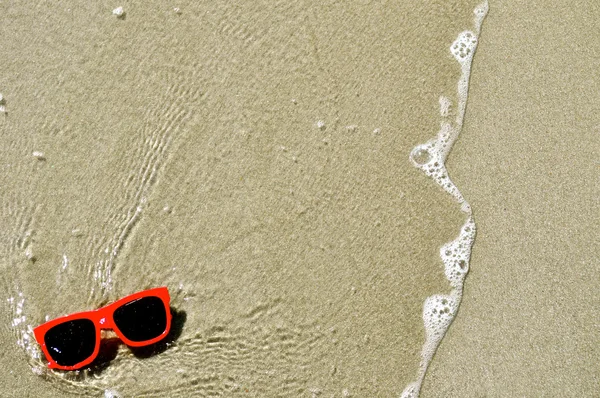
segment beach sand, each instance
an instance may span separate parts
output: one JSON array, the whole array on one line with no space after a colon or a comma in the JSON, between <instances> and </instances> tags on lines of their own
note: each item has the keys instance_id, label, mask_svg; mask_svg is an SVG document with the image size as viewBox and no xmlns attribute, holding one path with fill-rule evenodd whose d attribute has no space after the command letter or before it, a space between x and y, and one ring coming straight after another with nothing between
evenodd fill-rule
<instances>
[{"instance_id":1,"label":"beach sand","mask_svg":"<svg viewBox=\"0 0 600 398\"><path fill-rule=\"evenodd\" d=\"M451 176L473 207L478 230L460 311L440 347L425 380L421 397L595 397L600 393L600 315L598 230L600 226L599 214L600 84L600 42L597 35L600 19L600 5L592 2L533 2L522 3L494 1L490 7L474 62L465 127L448 163Z\"/></svg>"},{"instance_id":2,"label":"beach sand","mask_svg":"<svg viewBox=\"0 0 600 398\"><path fill-rule=\"evenodd\" d=\"M437 251L456 235L465 218L452 198L409 163L410 149L434 137L439 128L439 95L454 97L460 70L448 49L458 33L472 27L473 2L394 3L266 2L235 4L149 1L143 4L98 2L91 5L62 1L51 3L0 5L0 89L7 114L0 116L0 199L2 203L0 239L0 323L1 397L154 397L221 396L234 397L396 397L416 375L424 334L421 316L425 297L450 291ZM450 176L473 208L478 230L461 306L427 373L421 397L595 396L600 389L600 325L597 263L599 110L599 6L589 2L523 3L491 2L473 65L465 126L448 162ZM47 372L28 328L66 313L96 308L124 295L158 285L168 285L177 314L177 337L163 353L140 359L121 345L113 359L79 375ZM122 4L124 19L111 14Z\"/></svg>"},{"instance_id":3,"label":"beach sand","mask_svg":"<svg viewBox=\"0 0 600 398\"><path fill-rule=\"evenodd\" d=\"M460 69L447 49L459 32L472 27L474 2L437 2L428 5L403 3L273 2L234 4L181 2L170 7L163 2L123 3L124 16L118 19L111 11L119 5L102 1L91 5L65 1L32 5L1 5L2 49L0 84L7 113L1 117L2 283L1 297L9 305L0 307L3 363L13 364L0 371L3 396L156 396L337 397L397 396L416 375L424 333L421 315L425 297L449 290L438 255L439 246L455 237L465 218L453 200L410 164L410 149L436 135L439 128L439 95L454 96ZM169 286L181 329L173 345L158 355L138 359L122 345L113 360L81 375L49 373L37 355L30 329L48 318L98 307L127 294L157 285Z\"/></svg>"}]
</instances>

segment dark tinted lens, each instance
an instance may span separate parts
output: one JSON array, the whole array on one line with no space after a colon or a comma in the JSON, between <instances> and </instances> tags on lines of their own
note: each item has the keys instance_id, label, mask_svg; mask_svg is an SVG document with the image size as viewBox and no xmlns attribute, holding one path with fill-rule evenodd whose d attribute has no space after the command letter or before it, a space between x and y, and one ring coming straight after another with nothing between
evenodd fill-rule
<instances>
[{"instance_id":1,"label":"dark tinted lens","mask_svg":"<svg viewBox=\"0 0 600 398\"><path fill-rule=\"evenodd\" d=\"M66 322L58 325L48 330L44 337L44 341L51 357L60 365L65 366L72 366L88 358L93 354L96 342L96 331L93 321L86 319L79 319Z\"/></svg>"},{"instance_id":2,"label":"dark tinted lens","mask_svg":"<svg viewBox=\"0 0 600 398\"><path fill-rule=\"evenodd\" d=\"M114 313L113 318L116 325L126 338L136 342L150 340L160 335L166 330L167 320L167 315L165 306L162 300L157 297L152 296L138 299L128 303L118 308Z\"/></svg>"}]
</instances>

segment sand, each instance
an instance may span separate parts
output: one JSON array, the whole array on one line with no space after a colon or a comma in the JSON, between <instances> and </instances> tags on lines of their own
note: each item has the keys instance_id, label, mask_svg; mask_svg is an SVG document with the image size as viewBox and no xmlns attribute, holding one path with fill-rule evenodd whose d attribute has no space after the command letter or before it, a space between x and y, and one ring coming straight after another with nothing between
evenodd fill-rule
<instances>
[{"instance_id":1,"label":"sand","mask_svg":"<svg viewBox=\"0 0 600 398\"><path fill-rule=\"evenodd\" d=\"M600 80L598 76L600 45L597 36L600 7L595 3L561 1L548 8L545 2L492 2L473 65L469 102L463 135L455 147L448 165L453 179L474 208L478 232L460 311L439 349L425 381L421 397L593 397L600 391L600 327L598 281L598 250L599 213L598 156L600 145Z\"/></svg>"},{"instance_id":2,"label":"sand","mask_svg":"<svg viewBox=\"0 0 600 398\"><path fill-rule=\"evenodd\" d=\"M2 397L115 396L396 397L416 375L424 335L421 314L424 298L449 290L438 255L439 246L455 237L464 219L453 199L411 165L408 155L413 147L435 136L439 128L439 95L454 95L460 70L447 49L458 33L470 27L474 2L393 3L279 2L143 4L98 2L91 5L63 1L54 3L0 5L1 89L8 114L0 115L1 283L0 329ZM598 162L600 123L598 119L598 6L565 2L556 5L492 2L473 66L465 128L448 162L450 175L474 209L478 233L460 311L434 359L424 385L422 397L594 396L598 390L599 296L597 292ZM124 295L156 285L168 285L179 324L176 337L165 351L142 359L123 346L89 372L62 374L45 371L28 328L65 313L95 308ZM122 4L125 14L119 19L111 11Z\"/></svg>"},{"instance_id":3,"label":"sand","mask_svg":"<svg viewBox=\"0 0 600 398\"><path fill-rule=\"evenodd\" d=\"M458 33L470 26L475 2L439 2L434 5L315 2L271 2L230 5L211 2L122 4L124 13L120 19L111 11L119 5L102 2L89 6L68 2L2 6L0 24L3 28L0 86L7 112L1 119L2 275L1 307L3 360L15 365L0 372L4 396L226 396L397 396L416 375L424 334L420 310L426 297L448 289L437 253L440 245L455 236L464 219L454 201L411 165L408 156L412 148L435 135L439 127L439 95L453 95L460 71L447 49ZM123 346L89 372L61 374L46 371L29 330L46 318L98 307L121 296L158 285L169 286L181 328L166 351L140 359Z\"/></svg>"}]
</instances>

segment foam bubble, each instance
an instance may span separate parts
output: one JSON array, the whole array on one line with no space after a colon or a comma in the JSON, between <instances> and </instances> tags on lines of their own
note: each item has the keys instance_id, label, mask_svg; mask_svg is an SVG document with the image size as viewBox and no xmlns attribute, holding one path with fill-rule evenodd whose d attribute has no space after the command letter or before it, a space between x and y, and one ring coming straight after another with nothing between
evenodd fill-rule
<instances>
[{"instance_id":1,"label":"foam bubble","mask_svg":"<svg viewBox=\"0 0 600 398\"><path fill-rule=\"evenodd\" d=\"M106 389L104 392L104 397L107 398L120 398L121 396L117 391L110 389Z\"/></svg>"},{"instance_id":2,"label":"foam bubble","mask_svg":"<svg viewBox=\"0 0 600 398\"><path fill-rule=\"evenodd\" d=\"M427 143L418 145L411 151L410 158L414 166L419 168L428 176L432 178L446 191L455 198L459 204L466 204L464 207L468 213L470 207L460 192L451 180L446 169L445 162L446 158L458 132L448 123L443 123L437 138L429 141Z\"/></svg>"},{"instance_id":3,"label":"foam bubble","mask_svg":"<svg viewBox=\"0 0 600 398\"><path fill-rule=\"evenodd\" d=\"M450 48L452 54L461 64L469 62L470 63L477 45L477 38L473 32L469 31L465 31L460 33L457 39L455 40Z\"/></svg>"},{"instance_id":4,"label":"foam bubble","mask_svg":"<svg viewBox=\"0 0 600 398\"><path fill-rule=\"evenodd\" d=\"M116 7L118 8L113 9L112 13L118 18L122 18L125 16L125 12L122 6Z\"/></svg>"},{"instance_id":5,"label":"foam bubble","mask_svg":"<svg viewBox=\"0 0 600 398\"><path fill-rule=\"evenodd\" d=\"M433 295L426 299L423 310L423 317L427 339L437 338L443 336L452 321L458 306L457 299L449 295Z\"/></svg>"},{"instance_id":6,"label":"foam bubble","mask_svg":"<svg viewBox=\"0 0 600 398\"><path fill-rule=\"evenodd\" d=\"M459 63L461 68L461 74L457 86L457 104L456 117L453 122L446 120L453 102L443 95L439 98L440 114L444 119L441 123L437 137L423 144L418 145L410 152L410 159L415 167L419 168L455 199L467 216L457 238L440 247L440 256L444 266L445 275L450 284L451 290L449 294L437 294L426 298L423 308L423 318L426 339L421 352L421 362L417 379L406 387L402 393L401 398L417 398L426 372L436 350L458 311L462 296L464 278L468 272L470 256L475 237L476 229L471 207L449 176L445 164L448 155L462 128L468 93L468 86L472 61L478 42L481 25L488 11L487 0L474 9L474 29L461 32L450 47L450 52Z\"/></svg>"},{"instance_id":7,"label":"foam bubble","mask_svg":"<svg viewBox=\"0 0 600 398\"><path fill-rule=\"evenodd\" d=\"M428 147L426 146L420 146L415 148L411 154L411 158L415 164L419 166L429 164L432 158L432 156Z\"/></svg>"},{"instance_id":8,"label":"foam bubble","mask_svg":"<svg viewBox=\"0 0 600 398\"><path fill-rule=\"evenodd\" d=\"M449 111L451 106L451 100L444 96L440 96L439 100L440 108L440 112L441 116L446 117L449 115Z\"/></svg>"},{"instance_id":9,"label":"foam bubble","mask_svg":"<svg viewBox=\"0 0 600 398\"><path fill-rule=\"evenodd\" d=\"M456 289L462 289L463 281L468 272L471 250L475 237L476 227L473 218L469 217L463 226L457 239L442 246L440 250L440 255L445 267L445 274L452 287Z\"/></svg>"},{"instance_id":10,"label":"foam bubble","mask_svg":"<svg viewBox=\"0 0 600 398\"><path fill-rule=\"evenodd\" d=\"M476 7L473 12L475 15L474 23L477 34L479 35L480 31L481 25L484 19L488 12L489 6L487 1L486 1Z\"/></svg>"},{"instance_id":11,"label":"foam bubble","mask_svg":"<svg viewBox=\"0 0 600 398\"><path fill-rule=\"evenodd\" d=\"M418 394L419 387L418 383L414 382L416 383L410 383L405 389L401 395L401 398L417 398Z\"/></svg>"}]
</instances>

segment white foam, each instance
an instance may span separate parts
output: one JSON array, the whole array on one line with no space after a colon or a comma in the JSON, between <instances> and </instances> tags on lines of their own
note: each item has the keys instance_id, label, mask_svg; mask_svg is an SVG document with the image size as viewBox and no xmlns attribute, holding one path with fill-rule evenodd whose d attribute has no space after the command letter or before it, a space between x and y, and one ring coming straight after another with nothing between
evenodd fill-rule
<instances>
[{"instance_id":1,"label":"white foam","mask_svg":"<svg viewBox=\"0 0 600 398\"><path fill-rule=\"evenodd\" d=\"M443 117L447 117L449 114L450 109L451 105L451 101L446 97L444 96L440 96L439 100L440 108L440 115Z\"/></svg>"},{"instance_id":2,"label":"white foam","mask_svg":"<svg viewBox=\"0 0 600 398\"><path fill-rule=\"evenodd\" d=\"M440 256L444 264L446 277L454 289L462 289L464 279L469 269L469 265L471 250L475 238L476 226L472 216L467 219L463 226L457 239L442 246L440 250Z\"/></svg>"},{"instance_id":3,"label":"white foam","mask_svg":"<svg viewBox=\"0 0 600 398\"><path fill-rule=\"evenodd\" d=\"M417 398L427 369L441 341L457 313L461 301L464 279L468 271L472 246L475 238L476 228L471 207L449 176L445 164L448 155L462 128L468 95L468 86L472 61L478 42L481 25L488 11L487 0L474 9L474 29L461 32L450 47L450 52L460 64L461 72L457 87L457 106L455 121L446 120L453 101L442 95L439 100L440 114L443 118L437 137L423 144L418 145L411 151L410 158L414 166L420 169L430 177L455 199L468 216L457 237L440 248L440 256L442 260L446 277L450 284L451 290L449 294L438 294L428 297L425 301L423 309L423 317L426 339L421 352L421 362L416 381L409 384L401 394L401 398Z\"/></svg>"},{"instance_id":4,"label":"white foam","mask_svg":"<svg viewBox=\"0 0 600 398\"><path fill-rule=\"evenodd\" d=\"M22 292L18 291L18 298L10 297L8 300L13 317L11 325L16 333L17 337L17 344L29 354L32 360L38 360L40 357L40 350L33 336L33 327L27 323L27 318L24 314L25 299Z\"/></svg>"},{"instance_id":5,"label":"white foam","mask_svg":"<svg viewBox=\"0 0 600 398\"><path fill-rule=\"evenodd\" d=\"M120 398L121 396L118 392L112 389L106 389L104 392L104 397L107 398Z\"/></svg>"},{"instance_id":6,"label":"white foam","mask_svg":"<svg viewBox=\"0 0 600 398\"><path fill-rule=\"evenodd\" d=\"M401 398L417 398L418 396L418 392L420 388L420 383L414 382L408 385L403 392L401 396Z\"/></svg>"},{"instance_id":7,"label":"white foam","mask_svg":"<svg viewBox=\"0 0 600 398\"><path fill-rule=\"evenodd\" d=\"M118 18L120 18L124 17L125 13L125 12L122 6L120 6L116 8L111 12Z\"/></svg>"},{"instance_id":8,"label":"white foam","mask_svg":"<svg viewBox=\"0 0 600 398\"><path fill-rule=\"evenodd\" d=\"M455 314L457 309L457 302L456 298L450 295L434 295L427 298L424 305L423 313L423 317L427 339L435 339L441 336L445 333Z\"/></svg>"},{"instance_id":9,"label":"white foam","mask_svg":"<svg viewBox=\"0 0 600 398\"><path fill-rule=\"evenodd\" d=\"M477 45L477 38L473 32L469 31L465 31L460 33L457 39L453 43L450 48L451 52L455 58L461 65L466 64L470 64L475 50Z\"/></svg>"}]
</instances>

